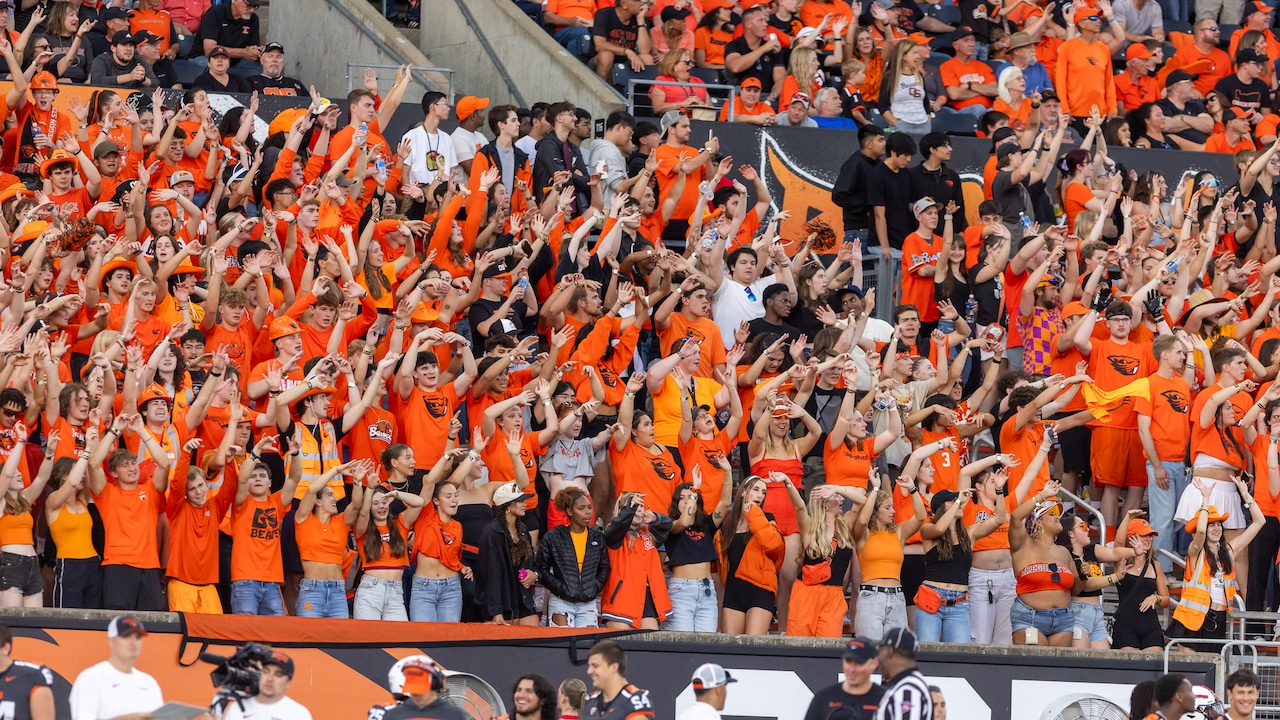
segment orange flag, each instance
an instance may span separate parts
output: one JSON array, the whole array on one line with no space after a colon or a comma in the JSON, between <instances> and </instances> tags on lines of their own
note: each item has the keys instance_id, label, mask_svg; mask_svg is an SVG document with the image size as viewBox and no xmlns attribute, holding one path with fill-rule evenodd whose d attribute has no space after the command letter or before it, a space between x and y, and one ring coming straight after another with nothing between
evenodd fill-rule
<instances>
[{"instance_id":1,"label":"orange flag","mask_svg":"<svg viewBox=\"0 0 1280 720\"><path fill-rule=\"evenodd\" d=\"M1149 378L1142 378L1112 390L1102 390L1093 383L1083 383L1081 389L1087 408L1098 421L1108 422L1110 416L1109 411L1126 399L1139 397L1150 400Z\"/></svg>"}]
</instances>

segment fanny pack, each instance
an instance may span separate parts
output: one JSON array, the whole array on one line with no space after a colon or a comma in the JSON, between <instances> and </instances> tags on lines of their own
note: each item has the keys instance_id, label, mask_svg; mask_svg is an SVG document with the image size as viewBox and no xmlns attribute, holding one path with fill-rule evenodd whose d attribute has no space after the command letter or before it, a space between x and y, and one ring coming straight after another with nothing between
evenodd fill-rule
<instances>
[{"instance_id":1,"label":"fanny pack","mask_svg":"<svg viewBox=\"0 0 1280 720\"><path fill-rule=\"evenodd\" d=\"M831 559L828 558L822 562L814 564L807 563L801 566L801 579L804 585L820 585L827 582L831 577Z\"/></svg>"},{"instance_id":2,"label":"fanny pack","mask_svg":"<svg viewBox=\"0 0 1280 720\"><path fill-rule=\"evenodd\" d=\"M944 600L936 588L921 583L914 597L915 607L929 614L936 614L942 606L953 606L967 600L967 592L956 598Z\"/></svg>"}]
</instances>

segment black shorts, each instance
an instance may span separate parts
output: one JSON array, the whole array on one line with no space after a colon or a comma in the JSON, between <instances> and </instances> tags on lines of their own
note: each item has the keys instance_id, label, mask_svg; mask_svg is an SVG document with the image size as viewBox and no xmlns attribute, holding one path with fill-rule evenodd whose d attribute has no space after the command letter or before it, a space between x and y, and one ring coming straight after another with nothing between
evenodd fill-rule
<instances>
[{"instance_id":1,"label":"black shorts","mask_svg":"<svg viewBox=\"0 0 1280 720\"><path fill-rule=\"evenodd\" d=\"M1178 620L1171 621L1167 632L1169 639L1181 639L1185 640L1198 639L1225 639L1227 635L1229 618L1225 611L1209 609L1199 630L1190 630ZM1216 653L1222 649L1221 644L1203 644L1192 642L1182 642L1182 646L1194 651Z\"/></svg>"},{"instance_id":2,"label":"black shorts","mask_svg":"<svg viewBox=\"0 0 1280 720\"><path fill-rule=\"evenodd\" d=\"M140 568L124 565L103 565L104 605L106 609L134 611L167 611L167 606L161 591L161 577L159 568Z\"/></svg>"},{"instance_id":3,"label":"black shorts","mask_svg":"<svg viewBox=\"0 0 1280 720\"><path fill-rule=\"evenodd\" d=\"M1113 624L1112 633L1112 647L1116 649L1123 648L1134 648L1141 649L1149 647L1162 647L1166 644L1164 634L1157 621L1152 628L1149 623L1143 623L1146 627L1134 627L1132 623L1123 622L1118 617Z\"/></svg>"},{"instance_id":4,"label":"black shorts","mask_svg":"<svg viewBox=\"0 0 1280 720\"><path fill-rule=\"evenodd\" d=\"M906 606L914 606L914 597L925 578L925 561L923 555L905 554L903 561L900 576L902 588L905 596Z\"/></svg>"},{"instance_id":5,"label":"black shorts","mask_svg":"<svg viewBox=\"0 0 1280 720\"><path fill-rule=\"evenodd\" d=\"M78 559L57 559L55 563L55 579L53 599L53 607L73 609L98 609L103 607L103 590L100 557Z\"/></svg>"},{"instance_id":6,"label":"black shorts","mask_svg":"<svg viewBox=\"0 0 1280 720\"><path fill-rule=\"evenodd\" d=\"M526 528L531 533L541 533L541 524L540 519L536 510L531 511L526 509L526 512L522 519L522 521Z\"/></svg>"},{"instance_id":7,"label":"black shorts","mask_svg":"<svg viewBox=\"0 0 1280 720\"><path fill-rule=\"evenodd\" d=\"M1087 426L1080 426L1058 432L1060 447L1059 455L1062 461L1064 471L1069 472L1090 474L1091 428ZM1071 416L1076 413L1059 413L1051 419L1058 420Z\"/></svg>"},{"instance_id":8,"label":"black shorts","mask_svg":"<svg viewBox=\"0 0 1280 720\"><path fill-rule=\"evenodd\" d=\"M14 589L19 589L23 597L43 594L43 586L38 557L34 555L29 556L5 552L0 554L0 591L8 591Z\"/></svg>"},{"instance_id":9,"label":"black shorts","mask_svg":"<svg viewBox=\"0 0 1280 720\"><path fill-rule=\"evenodd\" d=\"M745 613L749 610L755 608L764 609L772 613L776 610L776 598L773 593L740 578L735 577L730 579L725 583L723 608Z\"/></svg>"}]
</instances>

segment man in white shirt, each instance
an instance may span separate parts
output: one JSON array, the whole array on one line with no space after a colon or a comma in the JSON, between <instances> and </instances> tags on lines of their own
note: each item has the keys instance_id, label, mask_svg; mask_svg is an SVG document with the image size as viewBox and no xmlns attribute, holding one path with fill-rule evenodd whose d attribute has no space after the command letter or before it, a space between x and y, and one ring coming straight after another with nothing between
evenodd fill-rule
<instances>
[{"instance_id":1,"label":"man in white shirt","mask_svg":"<svg viewBox=\"0 0 1280 720\"><path fill-rule=\"evenodd\" d=\"M693 674L692 683L696 702L679 715L678 720L719 720L720 712L724 710L727 698L727 684L737 682L719 664L707 663L698 667Z\"/></svg>"},{"instance_id":2,"label":"man in white shirt","mask_svg":"<svg viewBox=\"0 0 1280 720\"><path fill-rule=\"evenodd\" d=\"M442 173L447 177L457 162L453 139L446 133L439 130L440 123L449 117L450 107L447 97L442 93L431 91L424 94L421 103L424 114L423 122L406 133L404 137L410 144L408 184L432 183L437 173Z\"/></svg>"},{"instance_id":3,"label":"man in white shirt","mask_svg":"<svg viewBox=\"0 0 1280 720\"><path fill-rule=\"evenodd\" d=\"M243 709L235 703L230 704L222 720L311 720L312 716L306 707L286 696L295 672L294 662L287 654L273 650L270 659L263 661L259 681L259 693L243 702Z\"/></svg>"},{"instance_id":4,"label":"man in white shirt","mask_svg":"<svg viewBox=\"0 0 1280 720\"><path fill-rule=\"evenodd\" d=\"M736 342L734 334L741 324L764 316L763 292L768 286L779 282L786 285L792 302L796 300L790 260L782 252L780 244L770 246L770 256L764 264L759 261L756 250L750 247L740 247L727 256L728 274L724 275L712 298L713 309L712 313L719 325L726 348L732 348ZM760 270L771 259L779 269L778 273L760 277ZM714 267L710 277L718 279Z\"/></svg>"},{"instance_id":5,"label":"man in white shirt","mask_svg":"<svg viewBox=\"0 0 1280 720\"><path fill-rule=\"evenodd\" d=\"M456 110L458 126L451 136L455 157L465 176L470 177L472 161L478 149L488 144L488 139L478 130L483 126L485 119L484 109L490 105L489 98L478 98L474 96L465 96L457 103Z\"/></svg>"},{"instance_id":6,"label":"man in white shirt","mask_svg":"<svg viewBox=\"0 0 1280 720\"><path fill-rule=\"evenodd\" d=\"M133 616L117 616L109 624L107 633L111 654L110 658L82 671L74 682L70 695L72 720L110 720L125 717L148 716L164 704L160 687L152 676L133 667L142 650L143 639L147 634L141 622Z\"/></svg>"}]
</instances>

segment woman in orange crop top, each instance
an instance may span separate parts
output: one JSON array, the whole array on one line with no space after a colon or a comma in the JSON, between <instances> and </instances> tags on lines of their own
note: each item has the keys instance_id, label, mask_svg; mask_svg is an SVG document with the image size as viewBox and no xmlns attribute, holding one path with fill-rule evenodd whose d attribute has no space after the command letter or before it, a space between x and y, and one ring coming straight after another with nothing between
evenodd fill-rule
<instances>
[{"instance_id":1,"label":"woman in orange crop top","mask_svg":"<svg viewBox=\"0 0 1280 720\"><path fill-rule=\"evenodd\" d=\"M913 452L895 483L907 491L911 498L913 513L910 519L899 525L894 522L894 503L892 490L882 490L880 474L872 469L869 476L871 490L867 501L860 510L853 529L862 578L855 614L855 635L875 634L886 627L907 627L906 605L901 580L903 544L923 526L926 514L919 487L915 481L915 473L922 467L920 458Z\"/></svg>"},{"instance_id":2,"label":"woman in orange crop top","mask_svg":"<svg viewBox=\"0 0 1280 720\"><path fill-rule=\"evenodd\" d=\"M1072 591L1078 581L1070 551L1055 541L1062 528L1063 504L1056 499L1061 484L1051 479L1041 492L1029 498L1015 509L1009 524L1009 538L1017 583L1017 595L1010 613L1014 645L1037 644L1065 647L1071 644L1074 619L1070 609Z\"/></svg>"},{"instance_id":3,"label":"woman in orange crop top","mask_svg":"<svg viewBox=\"0 0 1280 720\"><path fill-rule=\"evenodd\" d=\"M378 485L365 492L355 527L355 533L364 565L363 576L355 594L353 614L356 619L391 620L408 621L403 586L404 571L409 564L409 528L413 526L425 503L423 497ZM394 499L404 503L406 509L393 518L390 507Z\"/></svg>"},{"instance_id":4,"label":"woman in orange crop top","mask_svg":"<svg viewBox=\"0 0 1280 720\"><path fill-rule=\"evenodd\" d=\"M794 403L780 392L770 403L771 389L784 375L766 382L757 398L753 413L757 420L748 448L751 473L766 478L776 471L785 474L798 490L802 489L804 478L802 460L822 438L823 429L801 404ZM798 558L801 546L797 513L785 485L771 481L762 508L774 516L778 530L783 534L786 545L778 579L778 628L784 633L791 586L798 574ZM806 428L806 434L793 439L791 425L794 420L800 420ZM763 417L765 412L771 413L768 418Z\"/></svg>"},{"instance_id":5,"label":"woman in orange crop top","mask_svg":"<svg viewBox=\"0 0 1280 720\"><path fill-rule=\"evenodd\" d=\"M726 633L762 635L767 633L777 605L777 570L784 560L785 540L773 521L773 516L762 508L767 496L767 484L776 483L784 487L792 499L793 507L804 510L803 500L791 479L783 473L774 472L768 479L753 475L743 480L736 498L720 527L721 568L725 575L721 630Z\"/></svg>"},{"instance_id":6,"label":"woman in orange crop top","mask_svg":"<svg viewBox=\"0 0 1280 720\"><path fill-rule=\"evenodd\" d=\"M461 501L460 485L471 471L469 456L469 449L454 449L442 456L424 478L420 497L429 500L413 525L414 535L414 573L409 603L409 617L416 622L460 622L463 614L463 595L462 580L473 580L472 569L463 563L464 541L464 528L457 518ZM383 452L383 465L391 468L393 483L398 469L412 473L415 461L412 448L397 443ZM489 510L487 499L491 494L485 496L484 510Z\"/></svg>"},{"instance_id":7,"label":"woman in orange crop top","mask_svg":"<svg viewBox=\"0 0 1280 720\"><path fill-rule=\"evenodd\" d=\"M645 373L634 373L626 384L626 392L619 408L617 428L608 449L610 465L615 477L616 493L639 492L649 507L668 508L674 490L680 479L679 469L669 448L655 441L653 420L648 413L635 410L635 395L644 385Z\"/></svg>"},{"instance_id":8,"label":"woman in orange crop top","mask_svg":"<svg viewBox=\"0 0 1280 720\"><path fill-rule=\"evenodd\" d=\"M17 440L0 472L0 481L6 489L3 500L4 507L0 519L0 607L41 607L43 603L43 583L33 536L34 519L31 512L32 505L41 495L53 468L53 452L58 440L56 432L51 432L49 439L50 449L46 451L45 459L29 487L24 487L19 465L25 450L28 434L24 423L20 420L13 425Z\"/></svg>"},{"instance_id":9,"label":"woman in orange crop top","mask_svg":"<svg viewBox=\"0 0 1280 720\"><path fill-rule=\"evenodd\" d=\"M897 404L888 392L877 393L877 401L888 407L888 424L885 431L869 437L867 417L855 408L857 372L855 368L844 372L846 392L834 424L824 448L824 464L828 484L848 487L865 488L875 457L902 436L903 429Z\"/></svg>"},{"instance_id":10,"label":"woman in orange crop top","mask_svg":"<svg viewBox=\"0 0 1280 720\"><path fill-rule=\"evenodd\" d=\"M351 525L355 522L363 501L364 481L375 476L371 460L357 460L331 468L311 484L298 503L295 516L297 543L304 573L297 596L296 611L299 617L338 618L349 618L345 590L344 557ZM345 511L339 513L336 496L328 484L339 474L352 476L351 501Z\"/></svg>"},{"instance_id":11,"label":"woman in orange crop top","mask_svg":"<svg viewBox=\"0 0 1280 720\"><path fill-rule=\"evenodd\" d=\"M45 501L44 512L50 536L56 547L55 578L53 606L60 608L102 608L102 593L101 560L92 541L93 519L89 511L90 497L89 489L84 481L86 475L88 453L97 445L97 428L90 427L86 432L86 454L78 458L60 458L54 462L48 484L51 490ZM46 451L46 457L54 454L51 446ZM48 441L51 445L55 435L51 432Z\"/></svg>"}]
</instances>

